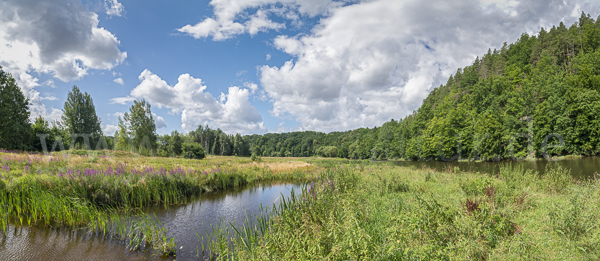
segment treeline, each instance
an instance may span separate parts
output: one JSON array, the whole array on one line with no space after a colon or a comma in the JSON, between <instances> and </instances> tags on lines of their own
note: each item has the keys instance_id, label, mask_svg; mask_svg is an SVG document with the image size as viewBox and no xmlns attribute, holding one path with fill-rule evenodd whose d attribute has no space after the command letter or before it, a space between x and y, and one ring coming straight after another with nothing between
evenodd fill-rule
<instances>
[{"instance_id":1,"label":"treeline","mask_svg":"<svg viewBox=\"0 0 600 261\"><path fill-rule=\"evenodd\" d=\"M313 131L245 136L229 134L203 126L187 134L173 132L169 135L157 135L149 104L136 100L123 119L119 118L119 130L111 137L104 136L100 128L100 119L96 114L91 97L74 86L65 103L63 120L49 123L40 118L29 124L28 102L10 75L0 70L0 148L23 150L43 150L44 143L52 144L52 149L87 148L112 148L120 150L132 150L142 154L168 156L193 155L191 151L216 155L300 157L316 156L361 159L455 160L464 159L496 160L567 155L597 155L600 151L600 36L600 22L583 13L578 21L567 28L562 22L548 30L542 28L537 37L524 34L514 44L506 44L499 50L490 50L480 58L476 58L472 65L460 69L448 79L447 83L432 90L419 109L401 120L392 120L375 129L364 128L342 132L322 133Z\"/></svg>"},{"instance_id":2,"label":"treeline","mask_svg":"<svg viewBox=\"0 0 600 261\"><path fill-rule=\"evenodd\" d=\"M29 102L17 85L14 78L0 68L0 148L10 150L47 152L74 149L83 149L94 150L105 149L131 151L144 155L153 155L167 157L183 156L189 158L204 158L205 154L247 156L251 155L248 139L239 134L233 135L226 134L220 129L213 130L207 126L199 126L195 131L185 134L174 131L170 134L157 135L155 121L152 114L151 105L144 100L135 101L123 117L118 118L118 129L113 136L108 136L103 133L101 127L101 120L97 115L93 100L87 92L82 93L76 85L69 91L61 119L50 123L39 116L30 124Z\"/></svg>"},{"instance_id":3,"label":"treeline","mask_svg":"<svg viewBox=\"0 0 600 261\"><path fill-rule=\"evenodd\" d=\"M447 160L470 159L493 160L562 155L597 155L600 151L600 19L596 20L583 13L578 21L569 27L562 23L547 30L542 28L537 36L523 35L514 44L506 44L499 50L490 50L480 58L476 58L472 65L460 69L448 79L447 83L434 89L423 102L422 107L400 121L391 120L378 128L365 128L344 132L335 132L327 134L315 132L300 132L249 136L252 151L262 156L333 156L357 159L381 159L400 158L414 160Z\"/></svg>"}]
</instances>

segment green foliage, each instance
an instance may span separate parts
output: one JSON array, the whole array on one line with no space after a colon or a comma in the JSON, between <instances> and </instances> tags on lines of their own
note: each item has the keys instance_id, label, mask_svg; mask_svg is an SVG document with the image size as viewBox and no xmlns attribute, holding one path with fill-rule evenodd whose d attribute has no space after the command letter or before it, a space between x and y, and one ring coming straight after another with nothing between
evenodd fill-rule
<instances>
[{"instance_id":1,"label":"green foliage","mask_svg":"<svg viewBox=\"0 0 600 261\"><path fill-rule=\"evenodd\" d=\"M466 195L471 196L476 196L480 195L485 192L485 189L488 188L492 186L492 181L490 178L486 177L478 177L474 179L465 179L460 181L459 184L460 188L464 191Z\"/></svg>"},{"instance_id":2,"label":"green foliage","mask_svg":"<svg viewBox=\"0 0 600 261\"><path fill-rule=\"evenodd\" d=\"M589 233L596 232L593 230L599 226L595 221L598 217L595 211L589 209L589 196L581 192L575 192L570 196L566 202L556 202L552 204L551 209L549 213L550 223L555 232L560 235L568 238L572 240L577 239Z\"/></svg>"},{"instance_id":3,"label":"green foliage","mask_svg":"<svg viewBox=\"0 0 600 261\"><path fill-rule=\"evenodd\" d=\"M337 157L338 153L338 151L337 147L333 146L322 146L317 149L316 152L317 155L323 157Z\"/></svg>"},{"instance_id":4,"label":"green foliage","mask_svg":"<svg viewBox=\"0 0 600 261\"><path fill-rule=\"evenodd\" d=\"M545 188L549 191L556 193L560 193L564 191L572 182L572 178L571 176L570 169L567 169L557 164L547 164L545 174L543 177L543 181Z\"/></svg>"},{"instance_id":5,"label":"green foliage","mask_svg":"<svg viewBox=\"0 0 600 261\"><path fill-rule=\"evenodd\" d=\"M16 84L15 79L9 74L2 70L0 66L0 148L11 150L29 150L31 145L31 125L29 121L30 112L28 110L29 101L23 94L21 90Z\"/></svg>"},{"instance_id":6,"label":"green foliage","mask_svg":"<svg viewBox=\"0 0 600 261\"><path fill-rule=\"evenodd\" d=\"M188 134L192 141L200 144L206 149L206 153L212 155L217 155L228 156L233 155L241 157L247 157L252 154L251 147L247 137L239 134L231 135L226 134L220 129L213 130L208 127L210 126L200 126L194 131L192 131Z\"/></svg>"},{"instance_id":7,"label":"green foliage","mask_svg":"<svg viewBox=\"0 0 600 261\"><path fill-rule=\"evenodd\" d=\"M135 100L128 113L127 111L124 116L124 120L127 124L128 134L123 136L119 135L121 139L124 137L128 137L131 142L129 148L140 152L141 155L149 155L156 147L157 136L155 124L151 110L151 105L144 100L139 101ZM117 144L123 145L124 142Z\"/></svg>"},{"instance_id":8,"label":"green foliage","mask_svg":"<svg viewBox=\"0 0 600 261\"><path fill-rule=\"evenodd\" d=\"M183 143L182 147L183 149L183 154L184 158L191 159L201 159L205 158L205 152L201 145L197 143Z\"/></svg>"},{"instance_id":9,"label":"green foliage","mask_svg":"<svg viewBox=\"0 0 600 261\"><path fill-rule=\"evenodd\" d=\"M286 156L305 157L325 154L323 147L336 146L338 150L337 156L352 159L384 159L401 158L409 160L450 160L467 159L493 161L508 159L522 160L527 158L559 156L572 154L595 155L600 153L600 97L600 31L599 22L583 14L579 21L568 28L562 23L546 31L543 27L535 37L524 33L515 43L506 44L499 50L490 50L467 67L458 69L448 80L446 84L432 90L418 110L399 121L392 120L377 128L363 128L343 132L321 133L312 131L249 136L251 147L259 154L266 156Z\"/></svg>"},{"instance_id":10,"label":"green foliage","mask_svg":"<svg viewBox=\"0 0 600 261\"><path fill-rule=\"evenodd\" d=\"M49 135L51 131L48 122L44 120L41 116L38 116L32 126L33 136L34 134L33 143L33 149L37 151L43 151L43 147L42 140L46 139L45 140L46 146L46 150L49 143L51 146L54 142L54 137L45 137L45 135Z\"/></svg>"},{"instance_id":11,"label":"green foliage","mask_svg":"<svg viewBox=\"0 0 600 261\"><path fill-rule=\"evenodd\" d=\"M528 187L538 181L539 178L537 173L530 169L525 170L522 165L517 166L513 166L510 164L502 164L500 167L499 178L504 181L509 188L513 190L520 188Z\"/></svg>"},{"instance_id":12,"label":"green foliage","mask_svg":"<svg viewBox=\"0 0 600 261\"><path fill-rule=\"evenodd\" d=\"M62 118L62 122L66 128L67 133L70 135L71 141L76 148L95 149L95 146L102 134L100 118L96 114L96 110L91 97L87 92L82 93L77 86L73 86L72 90L68 92L67 100L64 105Z\"/></svg>"}]
</instances>

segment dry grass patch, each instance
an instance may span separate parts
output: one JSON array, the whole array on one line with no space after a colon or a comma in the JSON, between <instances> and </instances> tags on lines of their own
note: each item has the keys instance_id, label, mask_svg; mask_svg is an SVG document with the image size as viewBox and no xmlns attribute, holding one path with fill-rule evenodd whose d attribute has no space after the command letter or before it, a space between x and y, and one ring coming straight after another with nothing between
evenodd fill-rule
<instances>
[{"instance_id":1,"label":"dry grass patch","mask_svg":"<svg viewBox=\"0 0 600 261\"><path fill-rule=\"evenodd\" d=\"M286 162L260 162L262 163L253 162L245 165L245 166L263 168L269 168L271 171L276 172L280 172L291 171L301 169L307 169L315 167L313 164L308 163L300 161L290 161Z\"/></svg>"}]
</instances>

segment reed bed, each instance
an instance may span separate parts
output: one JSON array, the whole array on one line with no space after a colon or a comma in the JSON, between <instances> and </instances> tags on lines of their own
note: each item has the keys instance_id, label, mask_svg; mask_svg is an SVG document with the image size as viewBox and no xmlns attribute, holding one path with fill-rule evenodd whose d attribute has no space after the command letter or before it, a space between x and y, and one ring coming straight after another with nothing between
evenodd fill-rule
<instances>
[{"instance_id":1,"label":"reed bed","mask_svg":"<svg viewBox=\"0 0 600 261\"><path fill-rule=\"evenodd\" d=\"M165 206L183 204L205 192L230 189L252 183L271 180L305 180L315 176L318 169L310 164L302 163L300 168L296 168L285 171L273 170L268 166L248 166L249 160L230 157L229 161L218 158L200 161L168 158L141 157L133 154L126 154L116 158L110 152L78 153L58 153L50 155L19 153L3 151L0 154L0 227L4 233L10 224L19 225L42 224L48 226L61 226L79 229L126 241L130 250L144 249L149 246L160 248L165 255L175 254L173 238L167 238L167 231L156 219L141 212L142 207L160 204Z\"/></svg>"}]
</instances>

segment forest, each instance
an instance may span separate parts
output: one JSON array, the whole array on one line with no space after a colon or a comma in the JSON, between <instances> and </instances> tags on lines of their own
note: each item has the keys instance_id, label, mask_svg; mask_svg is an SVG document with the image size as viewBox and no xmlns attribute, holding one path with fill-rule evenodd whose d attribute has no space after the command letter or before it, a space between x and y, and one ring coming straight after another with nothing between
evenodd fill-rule
<instances>
[{"instance_id":1,"label":"forest","mask_svg":"<svg viewBox=\"0 0 600 261\"><path fill-rule=\"evenodd\" d=\"M325 133L311 131L246 135L232 135L203 125L186 134L174 131L170 134L157 135L150 104L143 100L135 102L120 121L118 131L111 136L102 132L92 99L88 93L82 93L76 86L69 92L61 120L49 123L39 116L32 124L29 120L28 102L10 74L0 70L0 148L27 151L60 150L73 148L132 150L144 155L197 157L202 159L205 154L214 155L300 157L320 156L357 159L454 160L485 160L520 159L572 155L597 155L600 150L600 25L600 21L582 13L580 20L569 27L562 23L549 29L542 28L537 35L522 34L516 42L488 52L475 59L471 65L458 69L445 84L433 89L417 110L400 120L392 119L379 127L357 129L348 131Z\"/></svg>"},{"instance_id":2,"label":"forest","mask_svg":"<svg viewBox=\"0 0 600 261\"><path fill-rule=\"evenodd\" d=\"M333 156L356 159L454 160L468 159L489 161L507 159L519 159L568 155L596 155L600 150L600 50L600 18L595 20L583 12L579 21L568 27L562 23L547 30L543 28L534 37L524 33L515 43L506 44L499 50L490 50L481 57L477 57L471 65L460 69L448 79L447 83L432 90L419 109L401 120L391 120L378 127L331 133L303 132L249 136L253 152L265 156Z\"/></svg>"}]
</instances>

